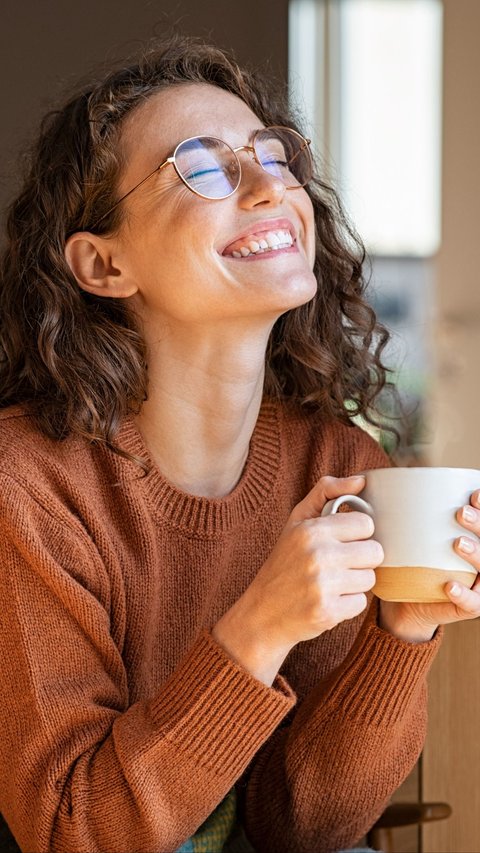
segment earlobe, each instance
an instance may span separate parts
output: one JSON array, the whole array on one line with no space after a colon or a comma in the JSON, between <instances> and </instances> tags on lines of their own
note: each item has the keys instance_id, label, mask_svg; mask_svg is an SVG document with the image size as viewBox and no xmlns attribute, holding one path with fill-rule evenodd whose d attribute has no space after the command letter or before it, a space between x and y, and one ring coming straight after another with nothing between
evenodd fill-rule
<instances>
[{"instance_id":1,"label":"earlobe","mask_svg":"<svg viewBox=\"0 0 480 853\"><path fill-rule=\"evenodd\" d=\"M99 236L86 232L76 232L68 238L65 247L65 258L79 286L84 290L98 296L114 298L124 298L134 295L138 289L135 283L130 280L127 274L114 263L111 250L111 242Z\"/></svg>"}]
</instances>

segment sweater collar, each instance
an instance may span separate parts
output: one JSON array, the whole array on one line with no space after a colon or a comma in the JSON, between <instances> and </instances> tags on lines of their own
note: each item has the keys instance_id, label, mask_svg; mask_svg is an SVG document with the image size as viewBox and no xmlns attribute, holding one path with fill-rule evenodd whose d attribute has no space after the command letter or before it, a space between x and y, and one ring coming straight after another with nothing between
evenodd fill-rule
<instances>
[{"instance_id":1,"label":"sweater collar","mask_svg":"<svg viewBox=\"0 0 480 853\"><path fill-rule=\"evenodd\" d=\"M281 456L280 404L268 398L264 398L251 439L248 456L241 478L232 492L224 498L212 498L197 496L184 492L166 479L154 463L132 416L125 417L117 439L117 444L132 455L145 459L151 468L146 477L136 464L128 460L121 460L121 477L143 493L156 517L170 525L201 536L214 536L237 527L241 523L254 516L271 492L279 473Z\"/></svg>"}]
</instances>

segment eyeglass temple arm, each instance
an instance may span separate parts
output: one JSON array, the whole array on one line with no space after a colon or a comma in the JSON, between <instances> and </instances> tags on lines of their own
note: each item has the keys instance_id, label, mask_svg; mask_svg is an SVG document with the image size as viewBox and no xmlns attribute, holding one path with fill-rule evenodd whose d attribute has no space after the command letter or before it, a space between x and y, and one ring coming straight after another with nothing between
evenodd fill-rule
<instances>
[{"instance_id":1,"label":"eyeglass temple arm","mask_svg":"<svg viewBox=\"0 0 480 853\"><path fill-rule=\"evenodd\" d=\"M148 180L157 172L161 171L166 165L174 163L174 157L172 156L166 160L149 173L149 174L130 190L119 199L91 226L92 230L98 226L116 207L128 197Z\"/></svg>"}]
</instances>

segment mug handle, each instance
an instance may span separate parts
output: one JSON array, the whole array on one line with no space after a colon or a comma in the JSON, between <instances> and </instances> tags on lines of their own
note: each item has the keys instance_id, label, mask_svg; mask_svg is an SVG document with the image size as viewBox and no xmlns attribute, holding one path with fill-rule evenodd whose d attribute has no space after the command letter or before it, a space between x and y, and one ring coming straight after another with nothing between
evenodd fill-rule
<instances>
[{"instance_id":1,"label":"mug handle","mask_svg":"<svg viewBox=\"0 0 480 853\"><path fill-rule=\"evenodd\" d=\"M343 495L327 502L324 507L321 513L321 517L337 513L340 506L345 503L352 507L354 509L364 512L373 518L374 514L372 506L365 500L355 495Z\"/></svg>"}]
</instances>

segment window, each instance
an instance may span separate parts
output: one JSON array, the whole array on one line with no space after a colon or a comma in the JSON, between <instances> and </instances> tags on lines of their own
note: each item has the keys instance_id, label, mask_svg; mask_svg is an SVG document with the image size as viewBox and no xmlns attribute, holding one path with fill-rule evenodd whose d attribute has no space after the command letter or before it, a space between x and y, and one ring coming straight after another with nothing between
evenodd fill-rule
<instances>
[{"instance_id":1,"label":"window","mask_svg":"<svg viewBox=\"0 0 480 853\"><path fill-rule=\"evenodd\" d=\"M421 457L421 444L425 441L422 406L429 375L429 329L434 290L434 268L432 260L441 241L441 134L443 6L441 0L291 0L289 8L289 82L292 105L307 119L307 129L327 179L338 189L348 216L364 242L372 262L371 299L379 317L394 334L385 360L395 370L397 387L412 404L411 434L406 437L414 459Z\"/></svg>"},{"instance_id":2,"label":"window","mask_svg":"<svg viewBox=\"0 0 480 853\"><path fill-rule=\"evenodd\" d=\"M340 192L347 211L370 251L375 255L431 257L437 250L440 242L441 109L442 7L440 0L292 0L290 7L290 88L292 99L306 114L315 145Z\"/></svg>"}]
</instances>

